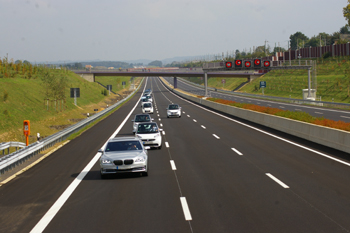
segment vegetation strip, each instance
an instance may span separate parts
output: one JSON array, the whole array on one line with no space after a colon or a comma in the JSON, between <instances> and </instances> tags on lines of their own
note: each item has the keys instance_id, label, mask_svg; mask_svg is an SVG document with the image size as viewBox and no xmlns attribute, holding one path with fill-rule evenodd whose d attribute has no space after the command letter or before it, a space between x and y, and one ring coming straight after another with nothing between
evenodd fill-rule
<instances>
[{"instance_id":1,"label":"vegetation strip","mask_svg":"<svg viewBox=\"0 0 350 233\"><path fill-rule=\"evenodd\" d=\"M317 125L338 129L346 131L350 131L350 124L343 121L337 121L326 119L323 117L314 117L309 114L305 112L298 112L269 107L267 107L251 104L244 103L240 103L233 101L216 98L207 98L207 100L218 103L236 107L264 113L277 116L288 118Z\"/></svg>"}]
</instances>

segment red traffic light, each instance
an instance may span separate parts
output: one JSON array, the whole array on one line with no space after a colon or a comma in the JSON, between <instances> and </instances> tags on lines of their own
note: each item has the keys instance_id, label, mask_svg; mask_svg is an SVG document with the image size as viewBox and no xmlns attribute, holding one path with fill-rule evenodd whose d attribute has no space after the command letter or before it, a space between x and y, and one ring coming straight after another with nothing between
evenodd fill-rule
<instances>
[{"instance_id":1,"label":"red traffic light","mask_svg":"<svg viewBox=\"0 0 350 233\"><path fill-rule=\"evenodd\" d=\"M226 68L232 68L232 62L226 62Z\"/></svg>"},{"instance_id":2,"label":"red traffic light","mask_svg":"<svg viewBox=\"0 0 350 233\"><path fill-rule=\"evenodd\" d=\"M245 61L245 66L246 68L250 68L251 66L251 62L249 61Z\"/></svg>"},{"instance_id":3,"label":"red traffic light","mask_svg":"<svg viewBox=\"0 0 350 233\"><path fill-rule=\"evenodd\" d=\"M259 59L255 59L254 62L254 67L261 67L261 60Z\"/></svg>"},{"instance_id":4,"label":"red traffic light","mask_svg":"<svg viewBox=\"0 0 350 233\"><path fill-rule=\"evenodd\" d=\"M235 60L235 67L242 67L242 60Z\"/></svg>"},{"instance_id":5,"label":"red traffic light","mask_svg":"<svg viewBox=\"0 0 350 233\"><path fill-rule=\"evenodd\" d=\"M270 61L264 61L264 67L270 67Z\"/></svg>"}]
</instances>

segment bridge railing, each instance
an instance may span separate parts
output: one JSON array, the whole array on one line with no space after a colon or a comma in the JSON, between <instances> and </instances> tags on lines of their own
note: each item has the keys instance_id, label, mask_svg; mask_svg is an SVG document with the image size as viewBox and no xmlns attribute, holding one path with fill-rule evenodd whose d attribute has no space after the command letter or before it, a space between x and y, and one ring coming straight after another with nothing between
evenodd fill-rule
<instances>
[{"instance_id":1,"label":"bridge railing","mask_svg":"<svg viewBox=\"0 0 350 233\"><path fill-rule=\"evenodd\" d=\"M113 110L132 96L139 89L141 85L139 85L137 89L136 89L124 99L107 108L100 112L95 114L92 116L81 121L76 124L72 125L65 129L47 137L40 141L33 143L26 147L10 154L4 156L0 158L0 175L22 163L43 151L51 147L57 143L63 141L73 134L84 128L86 126Z\"/></svg>"}]
</instances>

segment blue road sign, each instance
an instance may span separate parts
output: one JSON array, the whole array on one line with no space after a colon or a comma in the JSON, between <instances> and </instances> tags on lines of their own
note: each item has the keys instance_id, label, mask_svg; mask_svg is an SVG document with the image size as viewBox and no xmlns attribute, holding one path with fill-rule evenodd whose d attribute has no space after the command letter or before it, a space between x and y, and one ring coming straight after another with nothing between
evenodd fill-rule
<instances>
[{"instance_id":1,"label":"blue road sign","mask_svg":"<svg viewBox=\"0 0 350 233\"><path fill-rule=\"evenodd\" d=\"M266 88L266 81L260 81L260 88Z\"/></svg>"}]
</instances>

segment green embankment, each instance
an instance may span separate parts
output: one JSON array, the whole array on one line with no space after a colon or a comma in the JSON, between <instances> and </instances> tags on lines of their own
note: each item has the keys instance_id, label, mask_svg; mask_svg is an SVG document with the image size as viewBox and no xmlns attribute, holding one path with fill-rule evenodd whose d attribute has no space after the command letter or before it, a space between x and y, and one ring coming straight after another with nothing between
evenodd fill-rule
<instances>
[{"instance_id":1,"label":"green embankment","mask_svg":"<svg viewBox=\"0 0 350 233\"><path fill-rule=\"evenodd\" d=\"M42 137L50 135L60 130L85 118L87 113L93 114L95 108L101 110L109 103L120 97L117 95L106 96L102 94L104 89L99 84L89 82L77 75L71 72L65 72L64 75L67 79L67 86L64 92L65 100L56 101L52 98L49 98L49 106L47 106L47 91L40 75L27 79L20 76L16 76L9 78L0 78L0 142L13 141L25 141L22 130L23 124L23 120L30 120L31 124L31 130L30 143L36 141L36 133L40 133ZM99 81L104 84L109 84L113 85L113 91L121 93L129 90L131 77L99 77ZM70 88L80 88L80 98L77 98L77 106L74 105L74 98L70 98ZM48 72L53 76L62 76L62 70L50 69ZM123 80L127 83L124 90L121 84Z\"/></svg>"},{"instance_id":2,"label":"green embankment","mask_svg":"<svg viewBox=\"0 0 350 233\"><path fill-rule=\"evenodd\" d=\"M317 91L316 95L324 101L330 101L346 103L350 103L350 57L336 57L335 58L319 59L317 61ZM302 99L302 89L308 89L308 77L307 70L281 70L279 71L272 71L244 86L239 91L247 93L258 94L262 94L262 90L259 87L259 81L266 81L267 86L264 91L265 95L296 98ZM220 89L233 90L242 83L246 81L246 79L238 78L208 78L208 86ZM203 85L203 80L200 78L187 78L191 81ZM223 89L222 79L226 79L226 83Z\"/></svg>"}]
</instances>

